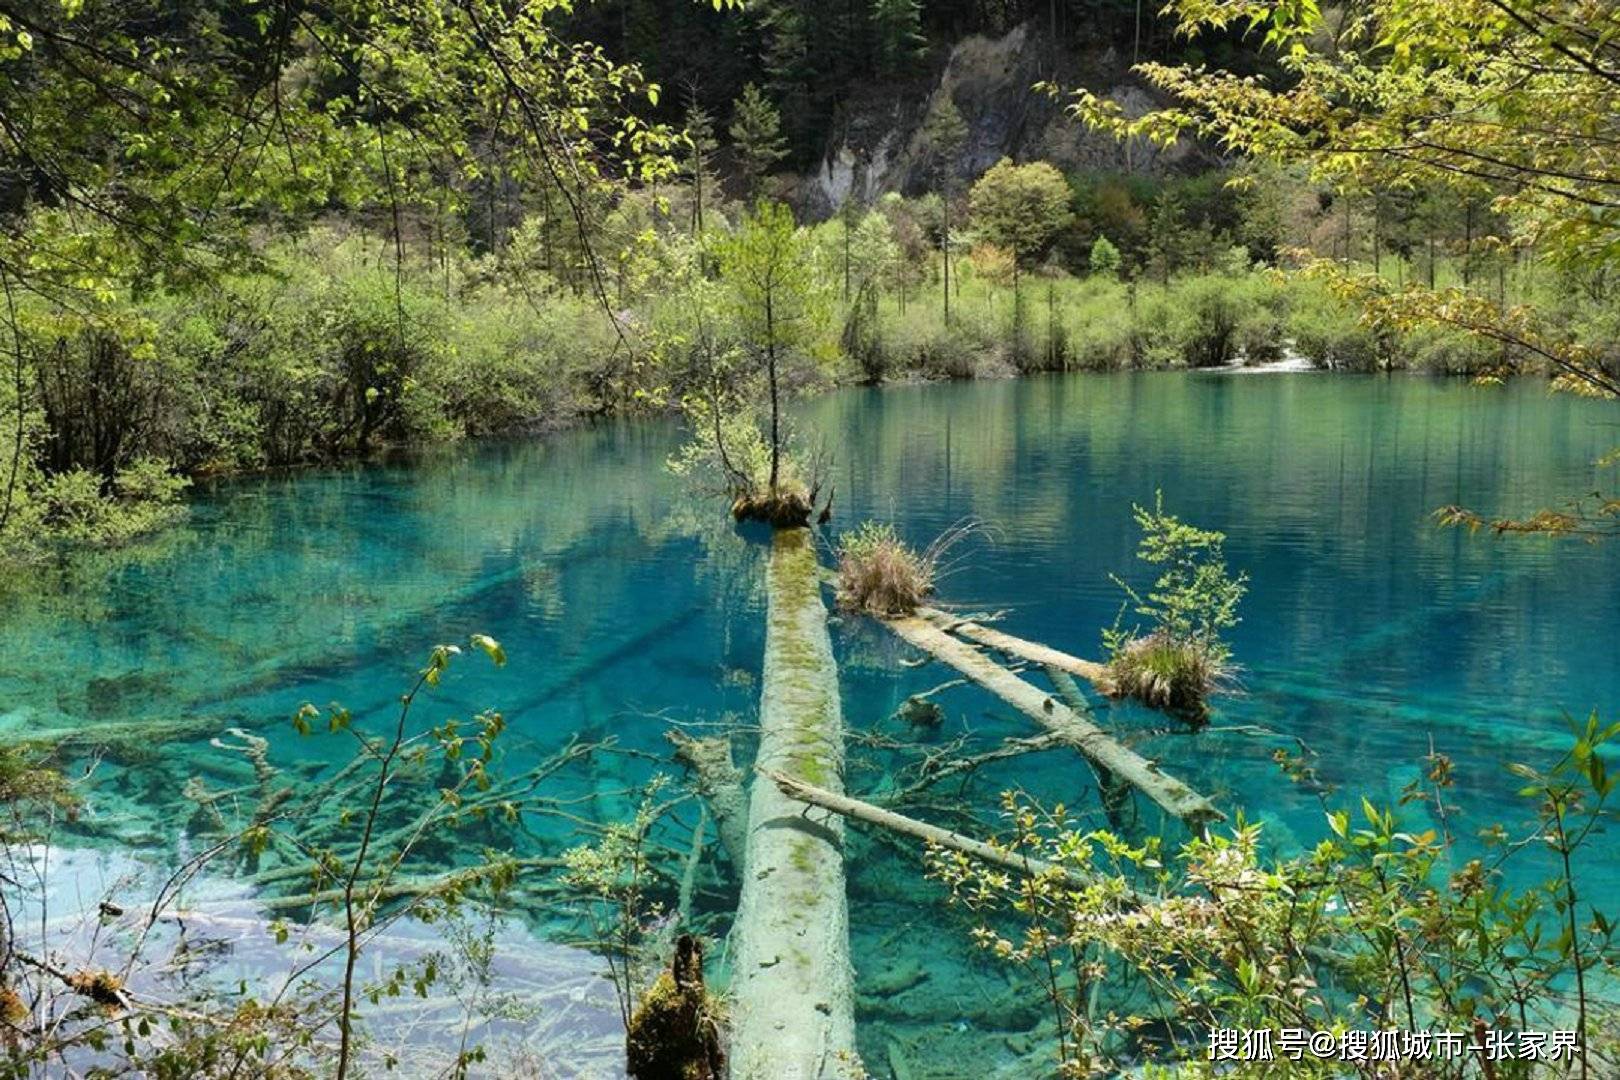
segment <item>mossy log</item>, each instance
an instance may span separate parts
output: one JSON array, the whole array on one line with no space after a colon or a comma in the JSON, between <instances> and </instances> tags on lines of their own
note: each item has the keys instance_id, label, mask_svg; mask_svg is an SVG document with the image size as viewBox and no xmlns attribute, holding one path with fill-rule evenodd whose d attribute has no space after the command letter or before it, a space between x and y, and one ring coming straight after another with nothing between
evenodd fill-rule
<instances>
[{"instance_id":1,"label":"mossy log","mask_svg":"<svg viewBox=\"0 0 1620 1080\"><path fill-rule=\"evenodd\" d=\"M939 629L1009 655L1084 679L1101 690L1108 669L1105 664L1080 658L1042 644L1017 637L973 621L955 616L936 608L921 607L916 610L916 617Z\"/></svg>"},{"instance_id":2,"label":"mossy log","mask_svg":"<svg viewBox=\"0 0 1620 1080\"><path fill-rule=\"evenodd\" d=\"M701 946L695 937L683 933L677 940L670 968L661 974L639 1002L629 1022L626 1041L628 1074L636 1080L718 1080L725 1075L725 1060L721 1047L716 1012L705 989Z\"/></svg>"},{"instance_id":3,"label":"mossy log","mask_svg":"<svg viewBox=\"0 0 1620 1080\"><path fill-rule=\"evenodd\" d=\"M199 741L222 734L232 727L234 721L211 715L139 721L120 721L86 724L76 727L20 728L0 733L0 746L75 754L99 750L115 760L126 758L149 759L159 754L170 743Z\"/></svg>"},{"instance_id":4,"label":"mossy log","mask_svg":"<svg viewBox=\"0 0 1620 1080\"><path fill-rule=\"evenodd\" d=\"M951 636L932 622L919 616L898 616L882 620L897 636L941 661L1028 716L1116 778L1131 785L1198 833L1210 822L1225 819L1206 797L1169 775L1048 694L987 658L977 649Z\"/></svg>"},{"instance_id":5,"label":"mossy log","mask_svg":"<svg viewBox=\"0 0 1620 1080\"><path fill-rule=\"evenodd\" d=\"M854 1042L853 995L841 819L813 821L806 804L785 794L776 784L756 779L751 786L744 874L735 926L735 960L731 988L734 1007L730 1059L733 1080L821 1080L859 1074ZM841 790L844 753L839 689L812 538L807 528L779 530L774 537L768 572L768 617L760 718L759 768L834 790Z\"/></svg>"}]
</instances>

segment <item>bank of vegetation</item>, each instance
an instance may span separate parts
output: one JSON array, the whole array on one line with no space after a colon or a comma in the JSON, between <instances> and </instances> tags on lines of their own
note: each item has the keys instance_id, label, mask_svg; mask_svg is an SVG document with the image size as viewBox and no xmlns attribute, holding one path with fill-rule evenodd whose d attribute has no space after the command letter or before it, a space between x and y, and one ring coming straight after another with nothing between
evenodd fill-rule
<instances>
[{"instance_id":1,"label":"bank of vegetation","mask_svg":"<svg viewBox=\"0 0 1620 1080\"><path fill-rule=\"evenodd\" d=\"M38 555L53 540L119 543L169 520L188 478L358 458L392 446L539 430L600 413L686 409L695 417L769 366L778 399L840 384L1011 376L1036 372L1219 367L1284 361L1353 373L1402 370L1499 378L1515 372L1558 372L1537 345L1435 321L1373 318L1341 285L1345 274L1370 274L1393 288L1472 289L1503 309L1532 305L1601 368L1612 364L1613 318L1607 285L1528 260L1484 198L1459 208L1443 194L1357 197L1305 182L1296 168L1251 166L1184 177L1061 172L1045 162L998 163L970 185L847 203L829 221L799 221L771 196L770 155L728 177L715 172L713 122L697 108L668 137L659 183L503 190L498 224L474 185L451 196L425 188L400 205L378 206L377 176L362 206L281 223L243 222L230 255L184 251L183 271L154 275L143 262L78 269L67 251L49 277L25 261L9 271L11 376L0 398L7 485L0 529ZM13 220L18 256L44 242L71 247L108 243L109 225L24 200ZM758 94L738 100L736 113L765 132L736 131L734 142L778 141L776 108ZM754 272L762 240L782 247L794 272L763 289ZM948 154L961 132L947 103L925 128ZM764 293L791 313L762 325Z\"/></svg>"}]
</instances>

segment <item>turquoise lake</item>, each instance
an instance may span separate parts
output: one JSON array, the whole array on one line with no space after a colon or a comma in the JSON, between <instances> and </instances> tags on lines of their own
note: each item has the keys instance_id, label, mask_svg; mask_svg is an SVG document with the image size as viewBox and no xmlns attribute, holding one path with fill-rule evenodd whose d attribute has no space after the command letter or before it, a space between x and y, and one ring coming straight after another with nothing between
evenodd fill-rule
<instances>
[{"instance_id":1,"label":"turquoise lake","mask_svg":"<svg viewBox=\"0 0 1620 1080\"><path fill-rule=\"evenodd\" d=\"M1563 746L1567 715L1620 716L1620 546L1478 535L1436 527L1433 510L1452 503L1517 514L1615 484L1594 462L1620 443L1620 412L1528 383L1481 389L1457 381L1308 374L1153 373L851 390L801 403L796 425L833 454L835 532L866 518L886 519L919 544L966 518L987 531L958 550L940 600L969 611L1005 610L1002 629L1091 657L1122 601L1110 572L1143 583L1130 507L1162 490L1167 510L1226 535L1228 561L1252 579L1234 641L1244 692L1221 700L1210 730L1193 735L1138 707L1098 705L1099 716L1127 734L1166 729L1137 745L1230 813L1242 807L1281 849L1312 842L1326 831L1316 794L1289 784L1271 753L1305 743L1338 802L1395 801L1433 747L1455 759L1460 833L1528 819L1508 764L1552 762ZM142 549L10 599L0 611L0 729L55 730L204 718L270 736L272 761L313 774L352 748L329 737L297 737L289 720L301 703L344 702L363 725L379 726L432 645L484 631L506 646L507 667L464 661L424 705L424 722L496 707L510 724L500 767L518 769L575 738L615 737L622 752L557 782L588 818L629 815L637 786L668 763L672 723L750 724L764 636L763 548L737 535L717 502L691 496L662 467L682 437L672 422L607 422L531 441L465 445L364 465L200 487L187 523ZM971 1052L975 1075L1022 1075L1043 1037L1044 1014L1007 1005L1026 987L968 942L968 922L903 852L856 832L849 880L858 990L864 987L861 1046L870 1067L901 1051L925 1075L949 1076ZM152 759L104 762L82 824L65 828L60 845L167 866L191 850L180 788L194 762L220 752L201 739L154 745ZM840 617L833 627L848 726L917 740L890 716L907 695L950 678L938 665L915 667L881 629ZM1094 782L1078 758L1050 752L981 771L969 786L934 793L994 818L997 793L1017 785L1039 798L1096 808ZM1033 729L975 689L946 692L941 742L966 732L980 748ZM1620 838L1600 834L1582 877L1590 897L1620 897ZM884 752L855 746L846 785L853 794L881 790L895 761ZM519 841L525 853L553 853L581 839L557 818L536 822ZM699 904L722 918L730 885L711 866ZM668 843L683 847L697 810L689 804L668 824ZM569 936L561 919L537 914L529 922L555 941ZM592 1075L609 1065L560 1062L557 1075Z\"/></svg>"}]
</instances>

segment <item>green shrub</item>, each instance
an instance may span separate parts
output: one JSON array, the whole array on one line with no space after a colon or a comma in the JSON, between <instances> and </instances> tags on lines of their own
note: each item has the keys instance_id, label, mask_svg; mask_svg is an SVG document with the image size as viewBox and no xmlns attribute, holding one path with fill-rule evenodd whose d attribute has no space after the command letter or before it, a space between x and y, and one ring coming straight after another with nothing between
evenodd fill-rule
<instances>
[{"instance_id":1,"label":"green shrub","mask_svg":"<svg viewBox=\"0 0 1620 1080\"><path fill-rule=\"evenodd\" d=\"M40 479L28 495L26 509L18 515L19 525L31 517L54 539L90 546L116 545L137 538L177 519L185 511L179 500L190 482L172 473L165 462L142 458L118 473L109 485L87 469L75 469Z\"/></svg>"},{"instance_id":2,"label":"green shrub","mask_svg":"<svg viewBox=\"0 0 1620 1080\"><path fill-rule=\"evenodd\" d=\"M957 313L949 325L945 325L939 304L913 303L904 314L888 311L882 323L882 347L887 358L887 374L909 373L930 379L971 379L990 372L1000 365L1002 344L980 319Z\"/></svg>"},{"instance_id":3,"label":"green shrub","mask_svg":"<svg viewBox=\"0 0 1620 1080\"><path fill-rule=\"evenodd\" d=\"M1208 697L1229 688L1233 675L1226 651L1200 638L1179 640L1160 629L1143 636L1128 636L1116 645L1107 664L1103 689L1109 696L1134 698L1152 707L1190 718L1200 718L1206 711Z\"/></svg>"},{"instance_id":4,"label":"green shrub","mask_svg":"<svg viewBox=\"0 0 1620 1080\"><path fill-rule=\"evenodd\" d=\"M951 888L951 900L976 914L975 938L987 954L1034 975L1032 1000L1058 1016L1057 1075L1254 1080L1386 1075L1327 1058L1283 1061L1283 1052L1213 1062L1211 1031L1341 1031L1411 1029L1460 1032L1482 1046L1486 1031L1571 1030L1580 1049L1567 1064L1503 1061L1482 1075L1509 1078L1579 1075L1589 1061L1591 1077L1620 1075L1619 1016L1606 978L1620 960L1606 896L1583 871L1616 783L1603 764L1620 724L1603 725L1595 715L1574 723L1571 749L1550 765L1510 765L1533 818L1504 826L1502 809L1458 806L1452 761L1432 751L1401 792L1343 799L1324 786L1309 753L1276 752L1282 771L1315 792L1328 826L1322 838L1304 850L1240 815L1231 826L1183 841L1098 830L1070 809L1035 805L1019 792L1003 794L1001 847L1040 871L1020 874L946 850L930 852L929 873ZM1461 1077L1471 1070L1415 1065L1404 1077ZM1455 822L1490 823L1478 833Z\"/></svg>"},{"instance_id":5,"label":"green shrub","mask_svg":"<svg viewBox=\"0 0 1620 1080\"><path fill-rule=\"evenodd\" d=\"M1362 323L1358 313L1317 284L1298 282L1292 292L1292 303L1286 326L1296 351L1315 365L1326 369L1363 372L1376 370L1384 364L1385 352L1375 332Z\"/></svg>"},{"instance_id":6,"label":"green shrub","mask_svg":"<svg viewBox=\"0 0 1620 1080\"><path fill-rule=\"evenodd\" d=\"M1099 235L1091 247L1088 260L1090 274L1110 278L1117 277L1122 264L1121 254L1116 246L1104 235Z\"/></svg>"},{"instance_id":7,"label":"green shrub","mask_svg":"<svg viewBox=\"0 0 1620 1080\"><path fill-rule=\"evenodd\" d=\"M1263 363L1281 358L1287 333L1289 299L1286 289L1265 272L1254 272L1246 275L1237 286L1237 299L1239 310L1234 336L1237 352L1245 363Z\"/></svg>"},{"instance_id":8,"label":"green shrub","mask_svg":"<svg viewBox=\"0 0 1620 1080\"><path fill-rule=\"evenodd\" d=\"M1500 365L1505 357L1501 346L1480 336L1449 328L1426 325L1410 329L1399 338L1399 356L1404 365L1415 370L1446 374L1475 374Z\"/></svg>"},{"instance_id":9,"label":"green shrub","mask_svg":"<svg viewBox=\"0 0 1620 1080\"><path fill-rule=\"evenodd\" d=\"M1116 576L1114 580L1127 595L1115 626L1103 632L1103 644L1109 656L1106 691L1116 696L1129 696L1193 719L1202 718L1208 696L1228 688L1232 680L1231 651L1221 634L1239 623L1237 608L1247 590L1247 574L1230 574L1224 558L1224 534L1195 527L1164 511L1162 493L1157 493L1153 510L1133 505L1133 515L1142 534L1138 547L1138 559L1161 569L1145 595ZM1121 626L1127 608L1150 621L1147 629Z\"/></svg>"},{"instance_id":10,"label":"green shrub","mask_svg":"<svg viewBox=\"0 0 1620 1080\"><path fill-rule=\"evenodd\" d=\"M1131 290L1114 280L1096 276L1086 281L1072 294L1063 314L1067 350L1073 364L1083 369L1108 370L1126 367L1132 362L1133 331Z\"/></svg>"},{"instance_id":11,"label":"green shrub","mask_svg":"<svg viewBox=\"0 0 1620 1080\"><path fill-rule=\"evenodd\" d=\"M1132 322L1132 361L1135 366L1151 368L1185 367L1191 344L1196 332L1196 325L1192 312L1180 302L1171 289L1154 285L1138 286Z\"/></svg>"}]
</instances>

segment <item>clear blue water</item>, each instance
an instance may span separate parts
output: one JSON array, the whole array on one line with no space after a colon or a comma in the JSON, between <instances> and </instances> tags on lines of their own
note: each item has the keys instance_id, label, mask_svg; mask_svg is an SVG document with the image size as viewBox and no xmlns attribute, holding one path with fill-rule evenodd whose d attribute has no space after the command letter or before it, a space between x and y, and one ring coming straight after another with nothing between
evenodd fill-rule
<instances>
[{"instance_id":1,"label":"clear blue water","mask_svg":"<svg viewBox=\"0 0 1620 1080\"><path fill-rule=\"evenodd\" d=\"M1530 383L1488 390L1456 382L1312 375L1131 374L847 391L802 404L799 427L822 435L835 456L837 529L868 517L890 520L919 543L965 517L985 522L994 539L965 546L941 598L971 609L1007 609L1005 629L1089 656L1120 605L1110 572L1140 579L1130 507L1162 490L1169 510L1228 535L1228 560L1252 578L1235 644L1246 693L1223 701L1210 733L1151 738L1144 750L1227 809L1246 808L1284 848L1322 833L1317 797L1288 785L1270 755L1298 738L1318 753L1322 778L1348 791L1393 800L1432 745L1456 759L1457 792L1471 825L1524 820L1506 764L1557 755L1566 713L1620 712L1620 546L1473 536L1435 527L1431 511L1449 502L1520 513L1603 485L1593 461L1620 442L1612 406L1550 395ZM681 437L673 423L609 423L534 441L461 446L391 463L227 482L198 493L189 522L142 554L7 601L0 624L0 727L50 729L204 716L270 733L278 762L338 760L332 740L295 738L287 720L301 702L344 701L363 722L380 720L430 645L482 630L504 642L508 667L463 663L435 697L432 716L499 707L512 726L503 766L517 768L572 736L613 737L647 757L611 756L589 776L564 778L598 816L627 814L631 788L660 767L669 722L751 717L763 644L762 549L733 534L718 505L691 499L661 467ZM850 893L862 981L920 963L928 977L863 1016L863 1052L881 1062L894 1042L925 1067L972 1048L988 1067L1014 1069L1035 1036L977 1030L957 1018L1018 988L967 944L940 949L940 926L964 927L902 857L860 838ZM173 743L154 762L111 765L87 815L160 862L184 850L179 812L162 809L204 743ZM944 680L942 670L901 667L901 650L855 619L834 625L849 725L880 728L907 694ZM992 812L996 791L1016 783L1040 797L1094 806L1089 775L1076 761L1051 753L987 771L953 800ZM969 730L983 743L1029 730L976 690L948 692L943 739ZM847 783L854 793L881 787L892 760L860 751ZM1127 732L1160 725L1151 714L1123 706L1103 713ZM1584 869L1596 894L1616 895L1614 859ZM531 843L549 849L578 839L550 824ZM1277 737L1217 730L1244 724L1270 729Z\"/></svg>"}]
</instances>

